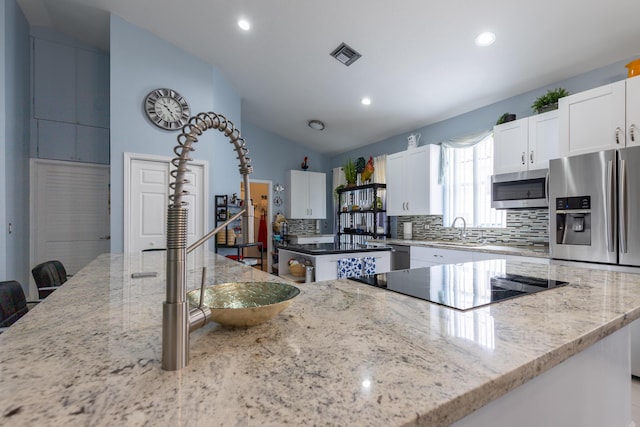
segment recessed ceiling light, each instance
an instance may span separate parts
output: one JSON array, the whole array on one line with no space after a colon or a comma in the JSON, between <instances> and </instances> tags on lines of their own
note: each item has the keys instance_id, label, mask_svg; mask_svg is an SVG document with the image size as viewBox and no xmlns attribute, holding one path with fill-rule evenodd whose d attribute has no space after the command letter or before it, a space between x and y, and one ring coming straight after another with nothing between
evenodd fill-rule
<instances>
[{"instance_id":1,"label":"recessed ceiling light","mask_svg":"<svg viewBox=\"0 0 640 427\"><path fill-rule=\"evenodd\" d=\"M313 129L316 130L321 131L325 129L325 125L322 121L314 119L308 121L308 126Z\"/></svg>"},{"instance_id":2,"label":"recessed ceiling light","mask_svg":"<svg viewBox=\"0 0 640 427\"><path fill-rule=\"evenodd\" d=\"M237 23L240 28L245 31L246 31L250 30L251 26L250 22L248 20L244 19L239 19Z\"/></svg>"},{"instance_id":3,"label":"recessed ceiling light","mask_svg":"<svg viewBox=\"0 0 640 427\"><path fill-rule=\"evenodd\" d=\"M361 99L361 103L364 105L370 105L371 103L371 99L369 97L365 97Z\"/></svg>"},{"instance_id":4,"label":"recessed ceiling light","mask_svg":"<svg viewBox=\"0 0 640 427\"><path fill-rule=\"evenodd\" d=\"M476 45L484 47L492 44L495 42L496 36L493 32L483 32L476 37L475 41Z\"/></svg>"}]
</instances>

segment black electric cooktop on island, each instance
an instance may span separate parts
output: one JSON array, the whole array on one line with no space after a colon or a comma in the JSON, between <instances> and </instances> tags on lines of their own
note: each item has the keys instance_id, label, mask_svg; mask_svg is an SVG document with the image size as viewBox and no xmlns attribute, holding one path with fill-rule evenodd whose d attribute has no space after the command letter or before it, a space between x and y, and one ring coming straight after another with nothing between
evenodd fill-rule
<instances>
[{"instance_id":1,"label":"black electric cooktop on island","mask_svg":"<svg viewBox=\"0 0 640 427\"><path fill-rule=\"evenodd\" d=\"M401 270L351 278L353 280L460 310L466 310L483 306L508 299L562 286L569 283L545 278L538 278L509 273L505 272L506 263L505 259L498 259L458 264L447 264L421 268Z\"/></svg>"}]
</instances>

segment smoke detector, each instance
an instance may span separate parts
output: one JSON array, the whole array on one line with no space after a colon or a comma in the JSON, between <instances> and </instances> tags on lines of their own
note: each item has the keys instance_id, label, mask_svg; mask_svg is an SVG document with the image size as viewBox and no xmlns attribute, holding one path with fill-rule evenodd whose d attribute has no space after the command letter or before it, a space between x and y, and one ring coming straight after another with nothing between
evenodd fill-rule
<instances>
[{"instance_id":1,"label":"smoke detector","mask_svg":"<svg viewBox=\"0 0 640 427\"><path fill-rule=\"evenodd\" d=\"M349 66L362 56L362 55L349 46L342 42L330 55L337 59L340 62L346 66Z\"/></svg>"}]
</instances>

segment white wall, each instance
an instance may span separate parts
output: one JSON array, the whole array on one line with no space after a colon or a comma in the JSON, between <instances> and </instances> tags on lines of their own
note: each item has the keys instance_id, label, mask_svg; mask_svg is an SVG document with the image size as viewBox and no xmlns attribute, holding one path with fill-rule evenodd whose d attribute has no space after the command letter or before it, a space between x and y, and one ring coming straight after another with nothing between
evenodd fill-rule
<instances>
[{"instance_id":1,"label":"white wall","mask_svg":"<svg viewBox=\"0 0 640 427\"><path fill-rule=\"evenodd\" d=\"M111 251L123 252L123 152L129 152L153 154L174 157L173 149L179 132L163 131L150 123L143 113L143 99L154 88L167 87L176 90L189 101L192 114L211 111L222 114L239 127L241 118L241 103L238 93L213 66L176 47L148 32L128 23L119 17L112 14L110 31L111 57L111 96L110 101L111 107ZM213 194L238 193L240 177L236 157L229 140L219 132L211 130L203 135L195 146L196 151L191 154L192 159L208 160L210 165L209 198L209 212L215 212ZM212 43L211 48L224 48L221 44ZM214 223L212 214L208 226L212 227Z\"/></svg>"}]
</instances>

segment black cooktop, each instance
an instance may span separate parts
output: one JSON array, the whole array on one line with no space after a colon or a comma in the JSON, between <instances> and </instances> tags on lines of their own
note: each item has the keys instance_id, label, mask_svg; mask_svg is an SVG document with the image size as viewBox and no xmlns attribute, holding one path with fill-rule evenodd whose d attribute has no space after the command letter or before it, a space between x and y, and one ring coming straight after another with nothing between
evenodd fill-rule
<instances>
[{"instance_id":1,"label":"black cooktop","mask_svg":"<svg viewBox=\"0 0 640 427\"><path fill-rule=\"evenodd\" d=\"M458 264L450 264L428 267L395 271L351 278L352 280L414 297L460 310L466 310L483 306L500 301L565 285L569 283L546 278L540 278L508 273L505 272L506 261L499 259Z\"/></svg>"}]
</instances>

